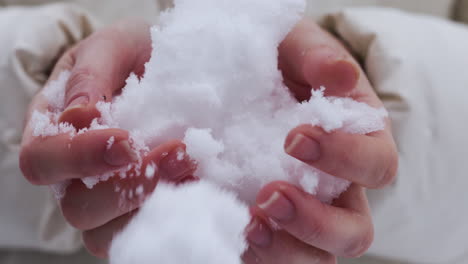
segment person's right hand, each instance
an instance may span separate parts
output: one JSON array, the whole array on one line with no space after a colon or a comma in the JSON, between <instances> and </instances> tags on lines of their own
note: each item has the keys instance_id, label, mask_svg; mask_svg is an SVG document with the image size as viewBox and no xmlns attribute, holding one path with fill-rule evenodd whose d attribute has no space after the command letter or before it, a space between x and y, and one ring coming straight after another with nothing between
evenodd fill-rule
<instances>
[{"instance_id":1,"label":"person's right hand","mask_svg":"<svg viewBox=\"0 0 468 264\"><path fill-rule=\"evenodd\" d=\"M398 156L390 127L390 120L386 119L386 125L384 130L364 135L346 133L342 131L326 132L321 128L306 124L301 125L291 131L285 141L285 152L296 159L336 177L348 180L353 183L350 188L331 204L322 203L314 196L286 182L274 182L262 188L257 197L257 203L252 209L253 221L247 230L250 247L244 256L245 263L250 264L266 263L270 264L323 263L337 263L337 257L358 257L365 253L373 241L373 224L364 187L371 188L380 188L390 184L395 177L398 164ZM310 100L311 88L317 89L322 86L326 87L325 96L347 97L374 107L383 107L382 103L375 92L364 71L342 43L312 20L304 19L290 32L279 48L279 67L282 71L285 83L299 101Z\"/></svg>"},{"instance_id":2,"label":"person's right hand","mask_svg":"<svg viewBox=\"0 0 468 264\"><path fill-rule=\"evenodd\" d=\"M185 154L183 160L177 160L178 153L185 152L185 145L177 140L167 142L153 149L144 157L140 175L128 175L125 179L115 176L104 182L98 183L93 189L89 189L81 182L81 178L112 172L136 162L136 156L130 145L128 132L120 129L110 129L90 131L71 138L67 133L44 138L33 136L33 129L29 121L34 110L45 112L49 107L46 99L40 92L34 98L28 115L21 148L20 167L25 177L32 183L38 185L50 185L70 181L64 196L59 202L64 216L71 225L83 231L84 242L89 251L96 256L105 257L114 233L120 231L130 219L142 202L145 196L153 191L159 178L174 182L181 181L192 175L196 167L195 163ZM78 128L88 127L93 118L100 116L95 106L98 101L108 101L122 89L129 74L133 72L140 76L144 74L144 64L149 60L151 53L150 27L145 23L134 21L123 21L94 34L66 52L58 62L48 81L55 80L61 72L67 70L71 72L71 76L66 86L66 108L61 116L60 121L71 123ZM157 168L154 175L145 175L147 164L154 163ZM107 142L113 136L115 140L113 146L107 149Z\"/></svg>"}]
</instances>

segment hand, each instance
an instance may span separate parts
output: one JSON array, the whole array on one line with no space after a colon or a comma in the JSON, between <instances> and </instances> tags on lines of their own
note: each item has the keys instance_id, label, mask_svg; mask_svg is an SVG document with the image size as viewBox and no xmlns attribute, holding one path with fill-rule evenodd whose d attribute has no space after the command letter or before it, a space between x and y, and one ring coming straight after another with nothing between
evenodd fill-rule
<instances>
[{"instance_id":1,"label":"hand","mask_svg":"<svg viewBox=\"0 0 468 264\"><path fill-rule=\"evenodd\" d=\"M266 263L270 264L283 263L295 264L310 263L336 263L336 256L355 257L362 255L373 242L373 226L366 195L362 186L370 188L381 188L391 183L396 174L398 159L395 145L391 132L390 123L387 119L385 130L365 135L353 135L338 131L327 133L320 128L309 125L301 125L290 132L285 141L285 151L292 156L312 166L330 174L353 182L350 188L330 205L321 203L313 196L286 183L276 182L264 187L257 196L257 204L251 210L253 219L247 230L250 247L244 258L246 263ZM311 95L311 87L317 89L322 86L326 87L325 95L347 97L377 107L383 106L359 65L341 43L310 20L302 20L281 44L279 51L279 66L283 73L286 84L299 101L308 100Z\"/></svg>"},{"instance_id":2,"label":"hand","mask_svg":"<svg viewBox=\"0 0 468 264\"><path fill-rule=\"evenodd\" d=\"M122 229L142 202L145 196L153 191L160 178L175 182L190 177L195 170L195 164L185 155L181 162L177 158L179 152L185 152L185 145L177 140L167 142L151 150L143 160L141 174L131 177L131 171L124 180L117 176L98 184L93 189L89 189L78 179L115 171L136 161L136 157L130 145L128 132L120 129L111 129L90 131L71 138L67 133L45 138L33 137L29 120L34 109L44 113L48 108L47 100L39 93L33 100L23 138L20 159L20 166L25 177L35 185L49 185L67 181L71 182L59 204L64 216L71 225L83 231L84 243L91 253L100 257L106 257L113 234ZM140 76L144 73L144 64L149 60L151 52L151 44L149 26L145 23L133 21L124 21L92 35L65 53L56 66L49 80L55 80L60 73L67 70L72 74L67 84L65 100L67 107L59 119L63 122L68 122L79 128L87 127L94 118L100 116L95 106L98 101L110 101L125 84L126 79L132 71ZM147 164L155 163L158 168L153 175L146 175ZM114 136L114 144L108 150L107 141Z\"/></svg>"}]
</instances>

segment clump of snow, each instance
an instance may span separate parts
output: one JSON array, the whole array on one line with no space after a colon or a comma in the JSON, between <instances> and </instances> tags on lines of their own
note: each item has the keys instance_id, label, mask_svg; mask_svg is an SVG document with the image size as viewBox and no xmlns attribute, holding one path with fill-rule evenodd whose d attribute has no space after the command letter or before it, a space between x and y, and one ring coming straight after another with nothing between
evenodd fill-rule
<instances>
[{"instance_id":1,"label":"clump of snow","mask_svg":"<svg viewBox=\"0 0 468 264\"><path fill-rule=\"evenodd\" d=\"M138 196L142 196L144 193L144 187L143 185L139 185L135 190L135 192Z\"/></svg>"},{"instance_id":2,"label":"clump of snow","mask_svg":"<svg viewBox=\"0 0 468 264\"><path fill-rule=\"evenodd\" d=\"M111 136L107 142L106 149L109 150L110 150L113 145L115 142L115 138L113 135L112 138Z\"/></svg>"},{"instance_id":3,"label":"clump of snow","mask_svg":"<svg viewBox=\"0 0 468 264\"><path fill-rule=\"evenodd\" d=\"M70 134L72 137L76 133L76 129L70 124L64 123L57 124L57 122L53 122L53 120L58 120L57 114L49 112L45 113L37 112L39 111L34 111L31 118L31 122L34 124L33 131L33 136L38 137L45 137L52 136L60 134Z\"/></svg>"},{"instance_id":4,"label":"clump of snow","mask_svg":"<svg viewBox=\"0 0 468 264\"><path fill-rule=\"evenodd\" d=\"M146 178L151 179L154 177L157 171L157 167L155 163L154 165L154 162L150 162L152 163L148 164L145 170L145 174Z\"/></svg>"},{"instance_id":5,"label":"clump of snow","mask_svg":"<svg viewBox=\"0 0 468 264\"><path fill-rule=\"evenodd\" d=\"M49 109L53 112L63 111L65 106L65 92L66 92L64 88L71 75L70 71L64 71L59 74L58 79L50 81L48 85L42 90L42 94L47 98L49 105Z\"/></svg>"},{"instance_id":6,"label":"clump of snow","mask_svg":"<svg viewBox=\"0 0 468 264\"><path fill-rule=\"evenodd\" d=\"M86 177L81 179L83 183L87 186L88 189L92 189L94 186L100 182L102 182L107 181L110 177L114 176L114 172L110 172L99 176L92 176Z\"/></svg>"},{"instance_id":7,"label":"clump of snow","mask_svg":"<svg viewBox=\"0 0 468 264\"><path fill-rule=\"evenodd\" d=\"M59 116L64 109L65 99L65 86L70 77L70 71L65 71L60 73L57 79L50 81L46 87L45 86L41 93L48 102L48 108L46 112L40 112L36 110L32 113L31 121L33 132L33 136L38 137L44 137L53 136L59 134L70 134L72 137L76 132L75 128L71 125L66 123L58 123Z\"/></svg>"},{"instance_id":8,"label":"clump of snow","mask_svg":"<svg viewBox=\"0 0 468 264\"><path fill-rule=\"evenodd\" d=\"M325 98L322 90L314 91L312 100L299 105L283 84L281 73L278 69L278 46L299 19L305 5L304 0L252 1L205 0L201 1L177 0L174 9L162 15L161 25L152 27L153 50L152 59L147 63L145 76L140 80L134 75L130 76L121 95L112 102L99 104L102 114L101 123L113 127L121 128L138 133L138 138L132 138L142 146L153 147L171 138L185 139L188 154L200 163L197 176L240 194L241 200L252 202L256 193L262 186L274 180L285 180L296 184L309 183L315 186L303 186L308 190L316 190L321 200L328 202L348 187L348 182L326 175L285 154L283 144L288 131L298 125L306 123L322 127L329 132L339 129L352 133L367 133L382 129L384 124L385 109L375 109L347 98ZM320 192L321 187L330 192ZM318 178L308 180L303 177Z\"/></svg>"},{"instance_id":9,"label":"clump of snow","mask_svg":"<svg viewBox=\"0 0 468 264\"><path fill-rule=\"evenodd\" d=\"M159 184L153 195L149 198L125 230L115 237L110 252L110 262L114 264L122 264L135 263L142 264L165 263L206 263L241 264L240 257L247 245L243 234L245 228L249 222L250 218L247 207L236 198L234 194L222 190L210 183L203 181L177 187L165 184Z\"/></svg>"},{"instance_id":10,"label":"clump of snow","mask_svg":"<svg viewBox=\"0 0 468 264\"><path fill-rule=\"evenodd\" d=\"M182 151L179 150L177 153L177 160L180 161L184 160L186 153Z\"/></svg>"},{"instance_id":11,"label":"clump of snow","mask_svg":"<svg viewBox=\"0 0 468 264\"><path fill-rule=\"evenodd\" d=\"M138 132L138 140L148 146L154 146L170 138L182 138L187 146L187 153L198 162L197 176L237 195L248 204L254 201L257 192L264 185L275 180L285 180L299 185L325 202L329 202L347 188L350 183L312 168L284 153L283 144L288 131L298 125L306 123L322 127L329 132L340 129L350 133L364 134L383 129L386 110L375 109L347 98L325 98L322 89L313 92L310 101L302 104L297 103L283 84L281 74L277 68L278 45L298 20L304 5L303 0L234 0L177 0L174 9L162 16L162 25L152 28L153 50L152 58L146 66L146 75L140 80L131 75L121 95L112 103L104 103L100 106L103 116L101 121L105 124ZM248 215L247 208L237 210L235 206L226 203L216 208L222 196L215 187L201 190L182 197L181 192L189 193L197 184L172 189L158 188L139 214L113 243L110 254L112 263L240 263L243 241L234 241L248 222L240 226L232 221L225 223L214 215L229 215L234 218L239 214ZM219 236L228 231L236 236L231 236L228 243L219 242ZM147 117L140 118L142 113L149 113ZM208 198L203 203L197 203L203 198ZM186 213L186 206L192 211Z\"/></svg>"},{"instance_id":12,"label":"clump of snow","mask_svg":"<svg viewBox=\"0 0 468 264\"><path fill-rule=\"evenodd\" d=\"M234 200L232 192L247 205L252 203L261 187L272 181L283 180L297 185L325 202L330 202L349 187L349 182L334 177L311 167L291 157L284 152L283 145L288 132L298 125L309 124L322 127L327 132L341 130L351 133L364 134L384 129L387 112L350 99L325 97L322 87L314 87L311 100L299 104L285 86L278 65L278 45L298 21L305 6L305 0L175 0L175 8L161 15L161 24L152 28L153 53L142 79L132 74L121 94L111 102L102 102L97 105L102 117L93 121L89 129L118 128L130 131L132 146L143 156L152 148L170 139L183 139L187 146L187 153L199 163L195 175L203 182L176 187L158 186L141 211L111 246L111 263L240 263L239 257L245 247L244 241L239 235L247 223L248 209ZM59 126L41 116L35 124L39 135L50 135L61 132ZM122 199L130 199L144 190L121 190ZM84 179L89 188L112 174ZM153 178L158 168L151 163L143 173L148 178ZM116 173L123 177L136 165L129 165L128 169ZM141 175L138 170L131 175ZM51 132L50 126L58 128Z\"/></svg>"}]
</instances>

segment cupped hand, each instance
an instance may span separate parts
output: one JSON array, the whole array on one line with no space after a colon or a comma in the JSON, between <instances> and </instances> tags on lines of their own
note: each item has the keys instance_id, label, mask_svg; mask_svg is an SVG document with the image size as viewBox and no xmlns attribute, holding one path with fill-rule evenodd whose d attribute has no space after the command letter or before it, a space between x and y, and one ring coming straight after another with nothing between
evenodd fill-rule
<instances>
[{"instance_id":1,"label":"cupped hand","mask_svg":"<svg viewBox=\"0 0 468 264\"><path fill-rule=\"evenodd\" d=\"M251 210L253 220L247 231L250 247L244 258L246 263L266 263L270 264L283 263L336 263L336 256L355 257L362 255L370 246L373 240L373 225L364 188L383 188L392 182L396 174L398 159L396 148L391 131L390 122L387 118L384 130L364 135L350 134L340 131L328 133L322 129L308 124L301 125L291 131L285 140L285 152L297 159L334 176L354 182L350 188L330 205L321 203L314 196L284 182L273 183L263 188L257 196L257 203ZM279 49L279 67L282 71L286 84L296 98L300 101L308 100L311 95L311 88L318 89L325 86L325 96L348 97L376 108L383 106L362 69L343 44L311 20L304 19L294 29L283 42Z\"/></svg>"},{"instance_id":2,"label":"cupped hand","mask_svg":"<svg viewBox=\"0 0 468 264\"><path fill-rule=\"evenodd\" d=\"M20 159L20 166L25 177L35 185L49 185L68 182L69 184L60 204L64 216L71 225L83 231L84 243L91 253L100 257L106 257L108 248L114 233L122 229L143 201L146 195L153 191L159 179L175 182L184 180L192 175L196 167L193 161L186 155L180 160L180 153L185 153L185 145L177 140L167 142L152 149L143 159L140 170L128 171L124 179L118 176L112 177L107 181L99 183L92 189L88 189L82 182L82 178L99 175L119 170L137 162L137 155L131 147L128 131L117 129L94 130L79 134L71 138L69 134L61 134L49 137L34 137L32 125L29 120L33 111L46 112L49 106L45 96L40 93L35 96L30 107L28 120L23 137ZM66 85L65 103L66 107L59 121L71 123L77 128L88 127L93 119L99 116L99 111L95 108L98 101L109 101L120 92L128 76L132 72L140 76L144 73L144 64L149 60L151 52L150 27L146 23L126 20L97 32L67 51L58 62L49 80L56 80L62 71L70 71L71 75ZM113 138L113 144L108 144L109 138Z\"/></svg>"}]
</instances>

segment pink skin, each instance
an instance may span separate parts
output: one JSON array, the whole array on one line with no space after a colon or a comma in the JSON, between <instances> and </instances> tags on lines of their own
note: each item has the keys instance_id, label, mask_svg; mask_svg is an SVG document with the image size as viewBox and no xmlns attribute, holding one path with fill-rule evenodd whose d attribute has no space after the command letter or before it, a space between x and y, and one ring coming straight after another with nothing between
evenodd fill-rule
<instances>
[{"instance_id":1,"label":"pink skin","mask_svg":"<svg viewBox=\"0 0 468 264\"><path fill-rule=\"evenodd\" d=\"M300 160L331 174L354 182L351 188L331 205L322 204L313 197L284 182L276 182L266 186L258 193L257 204L251 208L252 224L245 230L251 246L244 256L245 263L336 263L336 256L356 257L365 252L373 240L373 227L363 187L379 188L389 184L395 178L397 163L396 149L391 133L389 121L385 130L367 135L349 135L338 132L328 134L319 128L308 125L302 125L292 130L285 140L285 151ZM87 190L77 179L126 164L132 161L134 155L125 149L128 132L115 129L85 134L70 141L64 136L56 136L45 140L32 138L28 125L24 134L20 162L26 178L35 184L52 184L68 179L74 179L61 203L62 210L66 219L73 225L83 231L83 239L89 251L98 257L106 257L112 236L126 225L141 204L141 199L136 199L123 207L118 204L119 197L115 191L115 179L99 184L92 190ZM118 94L130 72L135 71L141 75L144 70L144 63L149 59L151 47L148 25L140 22L125 21L94 34L66 53L58 63L51 77L55 79L64 68L72 71L72 78L68 84L66 96L68 107L60 119L85 128L98 113L95 108L95 103L101 100L109 100ZM326 94L336 96L348 96L376 107L383 106L362 70L342 44L311 21L305 20L296 26L279 48L279 66L284 75L286 83L298 100L306 100L310 95L310 86L317 88L322 85L327 87ZM118 182L121 187L129 189L143 184L146 195L154 189L159 178L181 181L192 177L195 167L188 157L175 167L169 167L151 180L140 177ZM171 155L164 157L163 152L172 153L185 147L180 141L171 141L156 147L144 161L144 166L152 161L162 167L170 163ZM113 135L117 142L123 142L112 154L106 153L105 143ZM43 98L37 95L30 108L40 110L48 107ZM273 229L270 219L274 219L282 230ZM81 209L91 204L93 208ZM68 143L73 147L65 148Z\"/></svg>"}]
</instances>

